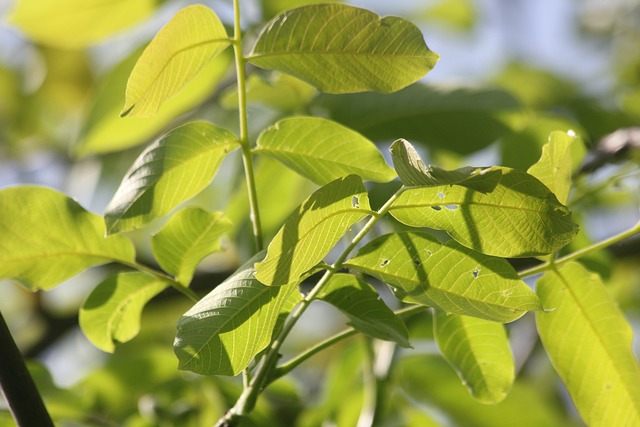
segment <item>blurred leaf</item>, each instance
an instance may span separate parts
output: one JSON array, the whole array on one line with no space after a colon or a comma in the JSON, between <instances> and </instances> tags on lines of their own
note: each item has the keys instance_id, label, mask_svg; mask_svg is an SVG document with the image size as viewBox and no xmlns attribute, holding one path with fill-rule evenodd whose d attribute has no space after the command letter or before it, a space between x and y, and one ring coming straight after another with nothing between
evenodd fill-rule
<instances>
[{"instance_id":1,"label":"blurred leaf","mask_svg":"<svg viewBox=\"0 0 640 427\"><path fill-rule=\"evenodd\" d=\"M262 262L256 263L256 278L262 283L272 286L284 285L297 280L304 273L323 259L351 226L368 215L370 211L367 193L360 178L353 174L329 183L312 194L289 217L269 245L266 258Z\"/></svg>"},{"instance_id":2,"label":"blurred leaf","mask_svg":"<svg viewBox=\"0 0 640 427\"><path fill-rule=\"evenodd\" d=\"M369 93L335 96L321 95L315 105L326 109L330 118L347 126L374 141L394 140L400 138L422 144L426 147L449 150L462 154L468 154L484 148L508 132L509 128L503 116L508 112L517 112L520 108L519 102L504 90L460 88L453 89L435 88L418 84L393 94L379 94Z\"/></svg>"},{"instance_id":3,"label":"blurred leaf","mask_svg":"<svg viewBox=\"0 0 640 427\"><path fill-rule=\"evenodd\" d=\"M232 59L231 55L223 53L203 67L202 71L188 83L182 91L162 104L157 114L150 118L120 117L119 113L124 103L124 95L128 78L141 52L137 49L133 54L112 69L101 81L95 90L88 109L79 138L74 148L74 153L81 158L91 154L101 154L126 149L145 142L155 136L173 120L203 102L214 90L217 85L227 72Z\"/></svg>"},{"instance_id":4,"label":"blurred leaf","mask_svg":"<svg viewBox=\"0 0 640 427\"><path fill-rule=\"evenodd\" d=\"M130 273L120 273L110 277L99 284L88 297L79 312L79 324L86 337L97 347L106 352L114 352L116 343L124 343L134 338L140 332L140 319L142 311L146 303L166 288L170 284L166 281L142 272L132 272Z\"/></svg>"},{"instance_id":5,"label":"blurred leaf","mask_svg":"<svg viewBox=\"0 0 640 427\"><path fill-rule=\"evenodd\" d=\"M71 420L80 421L86 418L86 414L89 408L86 401L82 398L81 394L58 387L55 383L51 375L46 366L34 360L27 360L27 366L30 374L36 384L38 391L42 396L46 403L47 410L54 421L67 420ZM5 425L0 417L0 425L5 426L14 426L10 419Z\"/></svg>"},{"instance_id":6,"label":"blurred leaf","mask_svg":"<svg viewBox=\"0 0 640 427\"><path fill-rule=\"evenodd\" d=\"M178 12L167 25L161 29L144 51L133 69L127 85L125 101L121 116L142 117L153 117L165 101L178 93L214 58L229 46L230 41L223 25L215 13L203 5L190 5Z\"/></svg>"},{"instance_id":7,"label":"blurred leaf","mask_svg":"<svg viewBox=\"0 0 640 427\"><path fill-rule=\"evenodd\" d=\"M248 59L253 64L266 69L274 69L297 77L328 93L349 93L365 91L394 92L417 81L433 68L438 59L438 55L429 50L420 31L414 24L397 17L382 18L367 10L340 4L317 4L305 6L284 12L265 25Z\"/></svg>"},{"instance_id":8,"label":"blurred leaf","mask_svg":"<svg viewBox=\"0 0 640 427\"><path fill-rule=\"evenodd\" d=\"M174 344L174 350L179 360L179 369L187 370L206 375L236 375L243 371L255 356L265 349L278 332L280 324L300 299L294 292L298 283L293 282L286 286L265 286L254 278L254 262L265 254L261 252L241 267L182 316L177 325L178 330Z\"/></svg>"},{"instance_id":9,"label":"blurred leaf","mask_svg":"<svg viewBox=\"0 0 640 427\"><path fill-rule=\"evenodd\" d=\"M341 125L326 119L314 117L294 117L282 120L263 132L257 142L258 152L277 159L290 168L318 184L323 185L349 174L355 174L366 180L385 182L391 181L396 176L374 144L359 134Z\"/></svg>"},{"instance_id":10,"label":"blurred leaf","mask_svg":"<svg viewBox=\"0 0 640 427\"><path fill-rule=\"evenodd\" d=\"M30 38L39 43L63 49L80 49L100 41L107 37L132 26L146 18L155 11L158 0L113 0L106 2L102 0L59 0L54 2L38 0L19 0L10 16L10 23L16 26Z\"/></svg>"},{"instance_id":11,"label":"blurred leaf","mask_svg":"<svg viewBox=\"0 0 640 427\"><path fill-rule=\"evenodd\" d=\"M261 4L263 11L263 19L269 19L281 12L297 7L308 4L313 4L318 2L315 0L262 0ZM341 1L339 0L327 0L323 3L331 3Z\"/></svg>"},{"instance_id":12,"label":"blurred leaf","mask_svg":"<svg viewBox=\"0 0 640 427\"><path fill-rule=\"evenodd\" d=\"M231 224L222 212L208 212L198 208L185 208L172 216L168 222L159 232L152 236L151 243L153 253L160 266L168 273L174 276L178 282L186 286L190 283L197 265L208 255L219 250L220 245L219 241L222 234L231 228Z\"/></svg>"},{"instance_id":13,"label":"blurred leaf","mask_svg":"<svg viewBox=\"0 0 640 427\"><path fill-rule=\"evenodd\" d=\"M543 345L554 366L567 388L581 416L588 425L595 426L624 425L640 425L640 368L632 350L632 329L607 293L599 276L590 272L577 263L568 263L557 270L548 272L537 282L536 290L546 311L536 313L537 326Z\"/></svg>"},{"instance_id":14,"label":"blurred leaf","mask_svg":"<svg viewBox=\"0 0 640 427\"><path fill-rule=\"evenodd\" d=\"M318 298L332 305L338 309L350 319L349 324L359 331L375 338L394 342L402 347L409 348L408 333L406 326L380 298L379 294L366 283L351 274L336 274L322 290Z\"/></svg>"},{"instance_id":15,"label":"blurred leaf","mask_svg":"<svg viewBox=\"0 0 640 427\"><path fill-rule=\"evenodd\" d=\"M105 237L105 228L102 219L98 216L85 210L77 202L54 190L40 187L23 186L0 190L0 235L5 237L0 240L0 278L14 278L20 281L32 291L39 289L49 289L69 278L92 266L118 261L129 263L134 261L135 255L133 246L129 240L122 236Z\"/></svg>"},{"instance_id":16,"label":"blurred leaf","mask_svg":"<svg viewBox=\"0 0 640 427\"><path fill-rule=\"evenodd\" d=\"M480 252L501 257L523 257L548 254L557 251L571 241L577 232L578 227L571 219L571 214L568 208L558 202L555 196L547 187L534 177L517 169L502 168L502 180L491 193L484 193L458 186L444 186L429 188L411 188L403 192L390 209L390 213L401 223L414 227L427 227L446 231L456 240L466 246Z\"/></svg>"},{"instance_id":17,"label":"blurred leaf","mask_svg":"<svg viewBox=\"0 0 640 427\"><path fill-rule=\"evenodd\" d=\"M106 209L105 218L108 234L131 230L144 226L153 219L166 214L183 202L190 199L204 189L214 177L222 161L227 154L238 146L237 137L230 132L203 121L199 121L186 124L173 129L143 151L127 173Z\"/></svg>"},{"instance_id":18,"label":"blurred leaf","mask_svg":"<svg viewBox=\"0 0 640 427\"><path fill-rule=\"evenodd\" d=\"M445 24L455 29L468 31L472 29L476 20L476 11L472 0L442 0L432 6L428 7L424 13L424 18L435 20Z\"/></svg>"},{"instance_id":19,"label":"blurred leaf","mask_svg":"<svg viewBox=\"0 0 640 427\"><path fill-rule=\"evenodd\" d=\"M515 369L514 362L505 328L502 324L473 317L447 314L437 309L434 319L434 334L439 347L445 359L456 371L473 396L480 402L486 404L495 404L505 399L515 379Z\"/></svg>"},{"instance_id":20,"label":"blurred leaf","mask_svg":"<svg viewBox=\"0 0 640 427\"><path fill-rule=\"evenodd\" d=\"M501 322L510 322L522 316L525 312L539 308L539 300L528 286L520 280L518 275L506 260L477 253L458 244L452 240L442 243L428 234L414 233L395 233L378 237L359 250L356 256L348 260L344 265L373 276L389 284L398 298L405 302L411 302L439 308L449 313L473 316Z\"/></svg>"},{"instance_id":21,"label":"blurred leaf","mask_svg":"<svg viewBox=\"0 0 640 427\"><path fill-rule=\"evenodd\" d=\"M640 120L640 88L637 88L625 94L622 100L623 110L628 114L635 118L636 120Z\"/></svg>"},{"instance_id":22,"label":"blurred leaf","mask_svg":"<svg viewBox=\"0 0 640 427\"><path fill-rule=\"evenodd\" d=\"M500 168L482 168L466 167L450 171L445 170L432 165L426 166L413 146L405 140L399 139L394 142L390 148L395 169L405 186L411 186L432 187L442 185L458 185L482 192L491 192L501 180L502 172Z\"/></svg>"}]
</instances>

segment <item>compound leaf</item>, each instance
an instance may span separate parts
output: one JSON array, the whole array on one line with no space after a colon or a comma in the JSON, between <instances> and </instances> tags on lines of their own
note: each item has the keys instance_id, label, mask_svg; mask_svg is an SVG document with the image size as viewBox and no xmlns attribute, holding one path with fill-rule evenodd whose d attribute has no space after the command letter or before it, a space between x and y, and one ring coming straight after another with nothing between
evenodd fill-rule
<instances>
[{"instance_id":1,"label":"compound leaf","mask_svg":"<svg viewBox=\"0 0 640 427\"><path fill-rule=\"evenodd\" d=\"M212 181L225 155L238 146L237 138L230 132L207 122L192 122L173 129L143 151L127 173L106 210L105 217L108 233L112 233L130 230L144 226L153 219L166 214L181 203L191 198L201 191Z\"/></svg>"},{"instance_id":2,"label":"compound leaf","mask_svg":"<svg viewBox=\"0 0 640 427\"><path fill-rule=\"evenodd\" d=\"M344 265L373 276L389 284L398 298L405 302L417 303L439 308L448 313L472 316L500 322L510 322L522 316L526 311L539 308L538 298L525 283L520 280L518 275L506 260L485 255L466 248L452 240L442 243L430 235L411 232L405 232L385 235L375 239L360 249L355 257L350 259Z\"/></svg>"},{"instance_id":3,"label":"compound leaf","mask_svg":"<svg viewBox=\"0 0 640 427\"><path fill-rule=\"evenodd\" d=\"M98 285L88 297L84 303L79 313L79 324L86 337L98 348L107 352L113 352L117 343L124 343L134 338L140 330L140 317L145 304L170 284L166 281L142 272L133 272L131 273L122 273L109 277Z\"/></svg>"},{"instance_id":4,"label":"compound leaf","mask_svg":"<svg viewBox=\"0 0 640 427\"><path fill-rule=\"evenodd\" d=\"M591 426L630 425L640 425L640 368L632 350L632 330L615 304L609 296L599 276L572 262L546 274L537 282L536 289L545 310L536 313L536 321L540 337L554 367L562 379L584 421Z\"/></svg>"},{"instance_id":5,"label":"compound leaf","mask_svg":"<svg viewBox=\"0 0 640 427\"><path fill-rule=\"evenodd\" d=\"M0 191L0 233L3 237L0 241L0 278L14 278L25 284L31 290L48 289L77 274L89 267L114 261L133 262L135 258L135 253L132 243L123 236L115 236L105 237L105 227L101 217L87 211L72 199L52 189L29 186L5 188Z\"/></svg>"},{"instance_id":6,"label":"compound leaf","mask_svg":"<svg viewBox=\"0 0 640 427\"><path fill-rule=\"evenodd\" d=\"M326 184L338 178L351 174L359 175L363 180L371 180L379 182L387 182L395 178L395 173L385 162L383 157L374 144L359 134L341 125L326 119L311 117L295 117L282 120L262 133L258 140L259 152L275 158L300 174L320 185Z\"/></svg>"},{"instance_id":7,"label":"compound leaf","mask_svg":"<svg viewBox=\"0 0 640 427\"><path fill-rule=\"evenodd\" d=\"M366 91L390 93L403 88L423 77L437 63L438 55L429 50L419 29L408 21L395 17L382 18L367 10L340 4L319 4L299 7L282 13L266 24L247 60L259 67L276 70L290 74L310 83L323 92L334 93L348 93Z\"/></svg>"}]
</instances>

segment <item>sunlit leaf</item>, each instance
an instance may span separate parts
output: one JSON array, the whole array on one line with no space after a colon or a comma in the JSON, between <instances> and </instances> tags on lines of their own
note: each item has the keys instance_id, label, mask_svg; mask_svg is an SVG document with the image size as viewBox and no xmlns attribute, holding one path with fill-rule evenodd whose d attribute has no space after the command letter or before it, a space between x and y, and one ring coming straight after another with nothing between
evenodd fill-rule
<instances>
[{"instance_id":1,"label":"sunlit leaf","mask_svg":"<svg viewBox=\"0 0 640 427\"><path fill-rule=\"evenodd\" d=\"M447 25L452 28L459 30L468 31L472 29L476 21L476 17L477 13L475 3L471 0L449 0L445 1L440 1L435 4L428 7L424 13L424 17Z\"/></svg>"},{"instance_id":2,"label":"sunlit leaf","mask_svg":"<svg viewBox=\"0 0 640 427\"><path fill-rule=\"evenodd\" d=\"M405 325L380 298L379 294L366 283L352 275L344 274L336 274L322 290L318 298L336 307L350 319L349 325L370 336L384 340L393 341L403 347L409 347L408 332Z\"/></svg>"},{"instance_id":3,"label":"sunlit leaf","mask_svg":"<svg viewBox=\"0 0 640 427\"><path fill-rule=\"evenodd\" d=\"M158 4L158 0L113 0L106 2L102 0L63 0L53 1L31 0L19 0L10 17L10 22L18 27L30 38L39 43L65 49L79 49L95 43L109 36L134 25L154 12Z\"/></svg>"},{"instance_id":4,"label":"sunlit leaf","mask_svg":"<svg viewBox=\"0 0 640 427\"><path fill-rule=\"evenodd\" d=\"M451 240L443 244L429 234L409 233L395 233L376 238L359 250L356 256L348 260L347 266L375 277L389 284L394 292L402 301L418 303L439 308L448 313L473 316L501 322L510 322L520 317L527 311L539 308L538 298L525 283L520 280L518 275L506 260L485 255L466 248Z\"/></svg>"},{"instance_id":5,"label":"sunlit leaf","mask_svg":"<svg viewBox=\"0 0 640 427\"><path fill-rule=\"evenodd\" d=\"M108 233L131 230L143 226L155 218L164 215L183 202L194 196L206 187L214 177L224 157L238 145L237 138L230 132L207 122L192 122L173 129L143 151L127 173L113 198L106 209L105 218Z\"/></svg>"},{"instance_id":6,"label":"sunlit leaf","mask_svg":"<svg viewBox=\"0 0 640 427\"><path fill-rule=\"evenodd\" d=\"M351 174L356 174L364 180L387 182L395 178L395 173L385 162L383 157L374 144L356 132L329 120L313 117L295 117L282 120L262 133L258 140L258 152L276 158L290 168L321 186L341 177Z\"/></svg>"},{"instance_id":7,"label":"sunlit leaf","mask_svg":"<svg viewBox=\"0 0 640 427\"><path fill-rule=\"evenodd\" d=\"M502 172L500 168L482 168L466 167L451 171L445 170L432 165L426 166L413 146L407 141L403 139L398 139L390 147L395 170L405 186L413 186L432 187L442 185L459 185L483 192L491 192L501 180Z\"/></svg>"},{"instance_id":8,"label":"sunlit leaf","mask_svg":"<svg viewBox=\"0 0 640 427\"><path fill-rule=\"evenodd\" d=\"M155 258L163 269L174 276L179 283L188 286L192 278L197 265L206 256L218 250L220 246L219 242L221 235L231 228L231 222L220 212L208 212L198 208L185 208L172 216L166 225L156 234L152 236L151 245Z\"/></svg>"},{"instance_id":9,"label":"sunlit leaf","mask_svg":"<svg viewBox=\"0 0 640 427\"><path fill-rule=\"evenodd\" d=\"M256 278L265 284L274 286L283 285L297 280L304 273L323 259L351 226L368 215L370 209L367 193L360 178L354 175L347 176L330 183L316 191L300 205L298 209L291 214L269 245L265 261L256 264Z\"/></svg>"},{"instance_id":10,"label":"sunlit leaf","mask_svg":"<svg viewBox=\"0 0 640 427\"><path fill-rule=\"evenodd\" d=\"M489 145L511 131L505 116L509 113L519 112L521 107L517 100L507 92L494 89L450 88L436 88L417 84L398 92L390 95L371 93L366 93L336 96L321 95L315 105L325 110L330 118L347 126L374 141L387 141L402 138L430 149L442 149L464 154L472 153Z\"/></svg>"},{"instance_id":11,"label":"sunlit leaf","mask_svg":"<svg viewBox=\"0 0 640 427\"><path fill-rule=\"evenodd\" d=\"M98 285L88 297L79 312L79 324L86 337L97 347L107 352L113 352L117 343L123 343L132 339L139 333L140 327L141 314L145 304L170 284L166 281L142 272L133 272L131 273L122 273L109 277Z\"/></svg>"},{"instance_id":12,"label":"sunlit leaf","mask_svg":"<svg viewBox=\"0 0 640 427\"><path fill-rule=\"evenodd\" d=\"M444 230L460 243L477 251L492 255L506 257L520 257L549 254L565 246L577 232L577 225L572 222L569 209L560 203L549 189L534 177L522 171L502 167L502 179L493 191L485 193L458 186L446 186L409 189L401 195L391 208L390 213L402 223L415 227L426 227Z\"/></svg>"},{"instance_id":13,"label":"sunlit leaf","mask_svg":"<svg viewBox=\"0 0 640 427\"><path fill-rule=\"evenodd\" d=\"M135 257L134 248L130 241L122 236L105 237L105 228L101 217L87 211L72 199L52 189L28 186L0 189L0 237L0 278L16 278L32 290L50 288L90 267L114 261L133 262Z\"/></svg>"},{"instance_id":14,"label":"sunlit leaf","mask_svg":"<svg viewBox=\"0 0 640 427\"><path fill-rule=\"evenodd\" d=\"M608 295L599 276L590 272L577 263L570 263L554 271L548 272L537 282L536 290L546 311L536 312L536 321L541 340L556 370L562 379L584 421L591 426L640 425L640 368L632 350L632 330L615 304Z\"/></svg>"},{"instance_id":15,"label":"sunlit leaf","mask_svg":"<svg viewBox=\"0 0 640 427\"><path fill-rule=\"evenodd\" d=\"M223 25L213 11L202 5L191 5L179 11L167 25L161 29L140 57L133 70L127 84L125 103L121 116L148 117L155 115L162 103L182 90L185 85L190 81L216 56L229 46L230 41Z\"/></svg>"},{"instance_id":16,"label":"sunlit leaf","mask_svg":"<svg viewBox=\"0 0 640 427\"><path fill-rule=\"evenodd\" d=\"M314 85L321 91L331 93L348 93L364 91L394 92L418 80L431 70L437 61L438 55L429 50L419 29L413 24L403 19L395 17L382 18L367 10L340 4L319 4L306 6L284 12L266 24L248 58L250 62L262 68L273 69L293 75Z\"/></svg>"},{"instance_id":17,"label":"sunlit leaf","mask_svg":"<svg viewBox=\"0 0 640 427\"><path fill-rule=\"evenodd\" d=\"M473 396L481 403L494 404L504 400L515 379L515 369L514 362L505 328L502 324L474 317L448 314L436 309L436 314L434 318L434 334L439 348L443 356L456 371Z\"/></svg>"},{"instance_id":18,"label":"sunlit leaf","mask_svg":"<svg viewBox=\"0 0 640 427\"><path fill-rule=\"evenodd\" d=\"M315 0L264 0L261 2L263 13L263 18L269 19L279 13L289 9L307 4L312 4L318 2ZM327 0L322 2L325 3L335 2L341 0Z\"/></svg>"},{"instance_id":19,"label":"sunlit leaf","mask_svg":"<svg viewBox=\"0 0 640 427\"><path fill-rule=\"evenodd\" d=\"M285 286L265 286L254 278L255 270L253 266L254 262L265 254L261 253L248 262L201 300L182 316L177 325L178 330L174 345L174 350L179 360L179 369L188 370L205 375L236 375L246 368L253 358L267 346L279 329L278 326L300 298L294 291L297 287L295 282Z\"/></svg>"},{"instance_id":20,"label":"sunlit leaf","mask_svg":"<svg viewBox=\"0 0 640 427\"><path fill-rule=\"evenodd\" d=\"M84 123L74 150L75 155L82 157L92 154L99 154L122 150L148 141L166 128L168 123L200 104L210 95L228 70L232 57L224 52L206 65L198 75L184 87L182 91L162 104L157 114L150 118L120 117L119 113L122 108L128 78L141 51L138 50L123 62L115 66L100 82L93 94Z\"/></svg>"}]
</instances>

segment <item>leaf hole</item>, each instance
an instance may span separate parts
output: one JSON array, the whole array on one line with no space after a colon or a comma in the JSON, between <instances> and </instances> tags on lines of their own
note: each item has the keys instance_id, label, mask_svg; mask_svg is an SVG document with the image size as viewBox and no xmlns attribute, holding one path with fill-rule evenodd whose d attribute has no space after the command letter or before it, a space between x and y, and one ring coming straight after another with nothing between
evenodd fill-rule
<instances>
[{"instance_id":1,"label":"leaf hole","mask_svg":"<svg viewBox=\"0 0 640 427\"><path fill-rule=\"evenodd\" d=\"M358 196L353 196L352 199L352 207L358 209L360 208L359 201L359 200Z\"/></svg>"},{"instance_id":2,"label":"leaf hole","mask_svg":"<svg viewBox=\"0 0 640 427\"><path fill-rule=\"evenodd\" d=\"M432 256L433 255L432 251L428 250L426 251L429 256Z\"/></svg>"},{"instance_id":3,"label":"leaf hole","mask_svg":"<svg viewBox=\"0 0 640 427\"><path fill-rule=\"evenodd\" d=\"M439 192L437 196L441 199L444 199L445 198L445 194L443 192Z\"/></svg>"},{"instance_id":4,"label":"leaf hole","mask_svg":"<svg viewBox=\"0 0 640 427\"><path fill-rule=\"evenodd\" d=\"M419 266L421 265L421 261L420 259L416 257L417 258L413 258L413 261L412 259L414 265Z\"/></svg>"},{"instance_id":5,"label":"leaf hole","mask_svg":"<svg viewBox=\"0 0 640 427\"><path fill-rule=\"evenodd\" d=\"M435 205L430 207L434 210L439 211L443 208L441 206Z\"/></svg>"},{"instance_id":6,"label":"leaf hole","mask_svg":"<svg viewBox=\"0 0 640 427\"><path fill-rule=\"evenodd\" d=\"M386 259L385 260L384 259L380 265L380 267L385 267L389 264L390 260Z\"/></svg>"},{"instance_id":7,"label":"leaf hole","mask_svg":"<svg viewBox=\"0 0 640 427\"><path fill-rule=\"evenodd\" d=\"M480 269L476 268L472 271L472 272L474 279L477 279L480 273Z\"/></svg>"},{"instance_id":8,"label":"leaf hole","mask_svg":"<svg viewBox=\"0 0 640 427\"><path fill-rule=\"evenodd\" d=\"M445 208L450 211L453 211L458 209L458 205L445 205Z\"/></svg>"}]
</instances>

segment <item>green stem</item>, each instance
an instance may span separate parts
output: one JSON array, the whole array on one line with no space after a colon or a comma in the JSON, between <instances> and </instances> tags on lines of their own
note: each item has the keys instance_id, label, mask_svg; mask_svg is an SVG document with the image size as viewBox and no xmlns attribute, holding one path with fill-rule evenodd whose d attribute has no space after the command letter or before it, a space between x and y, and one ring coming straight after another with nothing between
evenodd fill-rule
<instances>
[{"instance_id":1,"label":"green stem","mask_svg":"<svg viewBox=\"0 0 640 427\"><path fill-rule=\"evenodd\" d=\"M635 226L629 229L600 242L595 243L586 247L554 260L548 261L522 271L518 273L522 278L541 273L548 270L553 267L558 267L565 263L576 260L593 252L603 249L634 235L640 233L640 221Z\"/></svg>"},{"instance_id":2,"label":"green stem","mask_svg":"<svg viewBox=\"0 0 640 427\"><path fill-rule=\"evenodd\" d=\"M240 25L240 9L239 0L233 0L234 14L234 36L232 42L234 51L238 89L239 123L240 121L240 140L242 157L248 194L251 221L256 252L261 251L264 247L262 235L262 227L259 212L257 194L253 166L251 149L248 134L247 106L246 95L246 63L243 53L242 33Z\"/></svg>"}]
</instances>

